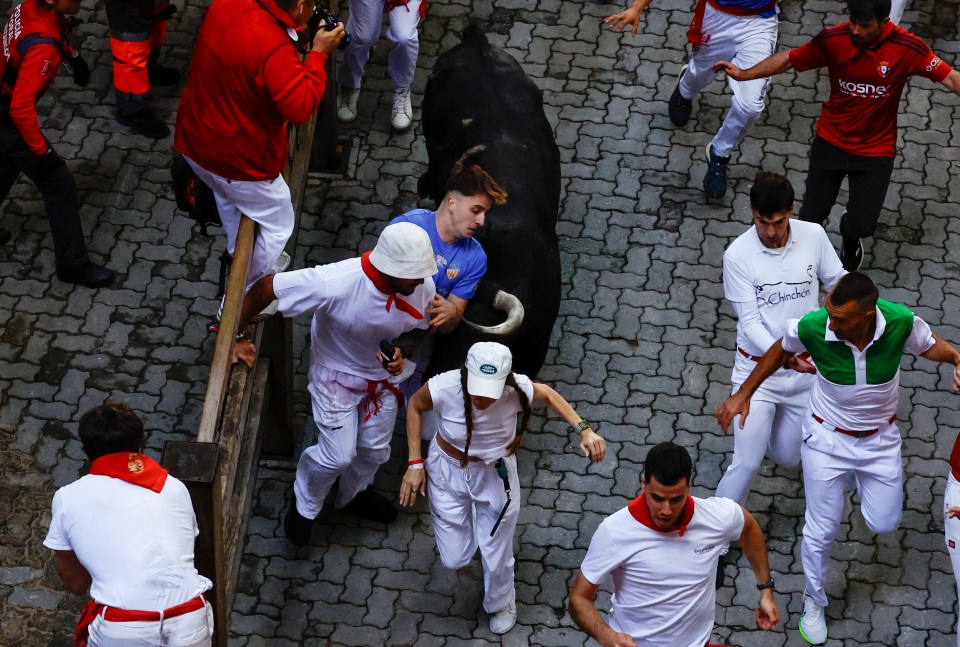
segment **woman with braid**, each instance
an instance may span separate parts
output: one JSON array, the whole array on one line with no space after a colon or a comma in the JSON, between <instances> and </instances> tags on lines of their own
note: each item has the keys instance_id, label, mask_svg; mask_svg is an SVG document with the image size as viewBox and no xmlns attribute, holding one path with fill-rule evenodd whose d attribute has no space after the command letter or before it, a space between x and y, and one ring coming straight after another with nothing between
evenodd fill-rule
<instances>
[{"instance_id":1,"label":"woman with braid","mask_svg":"<svg viewBox=\"0 0 960 647\"><path fill-rule=\"evenodd\" d=\"M407 407L409 465L401 486L400 504L412 506L418 494L425 495L427 479L430 483L430 502L436 540L442 562L447 568L458 569L468 564L479 547L484 571L484 608L490 616L490 630L500 635L510 630L516 621L513 538L519 514L520 496L515 452L529 419L531 402L543 403L580 430L580 451L598 463L606 453L605 441L580 418L568 402L553 389L512 372L512 357L509 348L497 343L483 342L472 345L463 368L436 375L415 393ZM434 410L439 427L425 461L420 457L424 413ZM519 430L516 415L522 414Z\"/></svg>"}]
</instances>

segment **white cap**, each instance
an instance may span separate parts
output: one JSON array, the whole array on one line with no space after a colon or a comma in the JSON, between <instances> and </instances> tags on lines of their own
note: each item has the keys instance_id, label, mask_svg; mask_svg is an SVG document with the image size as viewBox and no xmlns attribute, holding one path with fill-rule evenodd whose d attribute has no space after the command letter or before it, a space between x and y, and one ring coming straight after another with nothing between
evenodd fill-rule
<instances>
[{"instance_id":1,"label":"white cap","mask_svg":"<svg viewBox=\"0 0 960 647\"><path fill-rule=\"evenodd\" d=\"M466 362L467 374L467 390L469 395L497 399L501 397L506 380L512 369L512 356L510 350L504 345L493 342L481 342L473 344L468 352Z\"/></svg>"},{"instance_id":2,"label":"white cap","mask_svg":"<svg viewBox=\"0 0 960 647\"><path fill-rule=\"evenodd\" d=\"M412 223L401 222L389 225L382 231L375 247L368 258L375 268L386 275L401 279L424 279L432 276L438 271L429 236L425 230Z\"/></svg>"}]
</instances>

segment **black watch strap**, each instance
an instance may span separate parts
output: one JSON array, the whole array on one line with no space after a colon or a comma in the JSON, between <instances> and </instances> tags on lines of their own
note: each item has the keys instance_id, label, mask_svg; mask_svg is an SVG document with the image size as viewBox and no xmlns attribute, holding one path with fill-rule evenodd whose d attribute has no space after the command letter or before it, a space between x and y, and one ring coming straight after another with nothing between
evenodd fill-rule
<instances>
[{"instance_id":1,"label":"black watch strap","mask_svg":"<svg viewBox=\"0 0 960 647\"><path fill-rule=\"evenodd\" d=\"M769 589L772 590L776 587L773 579L771 578L768 582L764 583L756 583L757 590L761 591Z\"/></svg>"}]
</instances>

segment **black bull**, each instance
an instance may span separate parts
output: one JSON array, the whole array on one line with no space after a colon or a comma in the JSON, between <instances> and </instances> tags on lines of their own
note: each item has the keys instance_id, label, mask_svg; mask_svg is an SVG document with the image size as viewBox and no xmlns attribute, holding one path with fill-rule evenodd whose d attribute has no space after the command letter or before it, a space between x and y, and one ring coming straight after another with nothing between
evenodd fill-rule
<instances>
[{"instance_id":1,"label":"black bull","mask_svg":"<svg viewBox=\"0 0 960 647\"><path fill-rule=\"evenodd\" d=\"M556 228L560 191L560 158L551 127L543 111L542 94L511 56L489 43L485 34L473 24L464 31L463 42L440 56L428 82L422 107L423 126L430 166L419 182L419 193L439 203L443 199L445 182L454 163L467 150L481 143L487 147L477 161L508 193L508 202L489 211L486 224L475 234L488 256L488 269L477 295L471 301L464 316L472 322L487 326L501 323L505 316L489 305L497 289L516 295L525 308L524 320L518 331L507 336L494 337L477 331L461 323L452 334L438 335L428 375L461 366L469 346L478 341L499 341L512 349L514 371L534 377L543 365L560 302L560 268Z\"/></svg>"}]
</instances>

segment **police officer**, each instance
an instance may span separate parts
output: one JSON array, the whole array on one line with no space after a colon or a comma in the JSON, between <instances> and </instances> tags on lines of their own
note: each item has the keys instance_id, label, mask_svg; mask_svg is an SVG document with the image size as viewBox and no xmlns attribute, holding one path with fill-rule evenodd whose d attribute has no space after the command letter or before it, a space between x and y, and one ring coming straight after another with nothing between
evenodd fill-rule
<instances>
[{"instance_id":1,"label":"police officer","mask_svg":"<svg viewBox=\"0 0 960 647\"><path fill-rule=\"evenodd\" d=\"M113 272L89 261L81 226L75 180L63 161L41 133L36 112L36 102L46 91L56 76L62 57L72 66L74 82L84 87L89 80L89 68L69 45L70 25L67 18L79 12L80 0L26 0L13 11L2 33L3 54L0 61L0 202L6 197L21 172L38 186L43 198L55 246L57 276L63 281L96 288L110 284L114 277ZM10 232L0 229L0 244L10 238Z\"/></svg>"}]
</instances>

